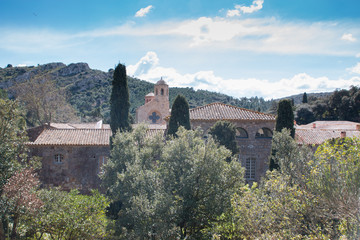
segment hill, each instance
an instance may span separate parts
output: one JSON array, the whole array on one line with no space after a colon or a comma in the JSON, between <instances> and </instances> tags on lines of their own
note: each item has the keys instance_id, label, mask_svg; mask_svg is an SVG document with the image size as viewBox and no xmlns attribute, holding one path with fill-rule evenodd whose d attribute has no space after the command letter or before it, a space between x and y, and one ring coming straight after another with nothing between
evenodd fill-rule
<instances>
[{"instance_id":1,"label":"hill","mask_svg":"<svg viewBox=\"0 0 360 240\"><path fill-rule=\"evenodd\" d=\"M32 78L42 78L46 81L55 81L57 87L66 90L68 102L75 108L85 122L88 116L92 116L98 108L106 122L109 120L109 99L111 91L111 83L113 75L113 68L107 72L91 69L87 63L78 63L66 65L62 63L51 63L42 65L25 67L13 67L10 65L5 68L0 68L0 88L8 91L10 97L14 99L14 93L11 86L27 81ZM255 97L238 99L224 94L203 90L195 90L192 88L170 88L170 104L179 93L185 96L188 101L191 109L192 108L214 102L220 102L236 106L266 112L270 107L273 101L266 101L262 98ZM131 105L130 112L134 117L136 108L144 103L144 96L153 90L154 84L146 81L130 77L128 77L128 82L130 94L130 101Z\"/></svg>"}]
</instances>

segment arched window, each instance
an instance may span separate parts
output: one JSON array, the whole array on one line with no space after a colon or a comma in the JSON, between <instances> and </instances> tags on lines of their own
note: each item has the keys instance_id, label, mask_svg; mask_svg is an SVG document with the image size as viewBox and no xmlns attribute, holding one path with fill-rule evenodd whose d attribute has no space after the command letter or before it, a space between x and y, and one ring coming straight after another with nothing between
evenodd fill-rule
<instances>
[{"instance_id":1,"label":"arched window","mask_svg":"<svg viewBox=\"0 0 360 240\"><path fill-rule=\"evenodd\" d=\"M63 163L64 156L61 154L55 154L54 157L54 163L59 164Z\"/></svg>"},{"instance_id":2,"label":"arched window","mask_svg":"<svg viewBox=\"0 0 360 240\"><path fill-rule=\"evenodd\" d=\"M248 134L246 130L243 128L239 128L241 127L237 128L236 129L236 138L248 138Z\"/></svg>"},{"instance_id":3,"label":"arched window","mask_svg":"<svg viewBox=\"0 0 360 240\"><path fill-rule=\"evenodd\" d=\"M272 134L273 135L271 130L267 128L264 127L264 128L259 129L256 134L255 137L258 138L272 138Z\"/></svg>"},{"instance_id":4,"label":"arched window","mask_svg":"<svg viewBox=\"0 0 360 240\"><path fill-rule=\"evenodd\" d=\"M161 95L164 95L164 89L161 89Z\"/></svg>"}]
</instances>

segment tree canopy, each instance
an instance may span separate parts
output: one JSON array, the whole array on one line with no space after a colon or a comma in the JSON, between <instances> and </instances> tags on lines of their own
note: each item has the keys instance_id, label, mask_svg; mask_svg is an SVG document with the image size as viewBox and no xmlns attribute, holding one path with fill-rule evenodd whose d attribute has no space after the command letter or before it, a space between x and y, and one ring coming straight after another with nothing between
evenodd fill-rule
<instances>
[{"instance_id":1,"label":"tree canopy","mask_svg":"<svg viewBox=\"0 0 360 240\"><path fill-rule=\"evenodd\" d=\"M223 145L224 146L231 151L233 155L237 153L239 149L238 148L236 140L236 129L235 125L228 121L217 121L210 129L209 134L213 136L215 140L219 142L219 144Z\"/></svg>"},{"instance_id":2,"label":"tree canopy","mask_svg":"<svg viewBox=\"0 0 360 240\"><path fill-rule=\"evenodd\" d=\"M201 132L188 130L180 127L176 138L172 138L164 144L161 134L152 138L147 138L146 127L142 126L130 132L118 133L114 140L114 146L111 153L112 157L106 166L103 181L109 192L110 198L114 201L121 200L122 205L118 213L119 217L116 221L117 235L127 239L140 239L144 238L161 239L191 238L200 239L204 234L202 230L229 208L232 194L238 191L243 184L243 169L238 161L226 162L226 158L232 155L225 147L217 145L211 138L208 142L203 141Z\"/></svg>"},{"instance_id":3,"label":"tree canopy","mask_svg":"<svg viewBox=\"0 0 360 240\"><path fill-rule=\"evenodd\" d=\"M173 105L172 104L171 114L169 122L168 134L171 135L176 135L176 133L179 127L182 126L186 129L191 129L190 121L189 106L184 96L180 95L178 95L175 99Z\"/></svg>"}]
</instances>

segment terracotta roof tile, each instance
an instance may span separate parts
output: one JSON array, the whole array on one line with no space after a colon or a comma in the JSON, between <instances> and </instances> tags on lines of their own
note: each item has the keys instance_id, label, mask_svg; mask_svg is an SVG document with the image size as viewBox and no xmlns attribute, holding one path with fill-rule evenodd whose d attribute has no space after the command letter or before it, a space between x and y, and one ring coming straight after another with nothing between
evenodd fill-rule
<instances>
[{"instance_id":1,"label":"terracotta roof tile","mask_svg":"<svg viewBox=\"0 0 360 240\"><path fill-rule=\"evenodd\" d=\"M28 145L71 145L76 146L80 145L97 146L109 146L109 139L112 133L111 130L105 129L45 129L39 136L35 141Z\"/></svg>"},{"instance_id":2,"label":"terracotta roof tile","mask_svg":"<svg viewBox=\"0 0 360 240\"><path fill-rule=\"evenodd\" d=\"M323 143L327 140L328 140L341 137L341 132L345 132L342 130L320 129L296 129L295 136L295 138L298 144L319 145ZM349 137L360 137L360 131L347 130L346 132L346 136Z\"/></svg>"},{"instance_id":3,"label":"terracotta roof tile","mask_svg":"<svg viewBox=\"0 0 360 240\"><path fill-rule=\"evenodd\" d=\"M27 143L30 146L58 146L62 145L71 146L109 146L109 139L112 134L111 129L45 129L37 138L35 141ZM150 137L155 135L159 133L164 136L165 132L165 129L161 129L149 129L147 132L147 136Z\"/></svg>"},{"instance_id":4,"label":"terracotta roof tile","mask_svg":"<svg viewBox=\"0 0 360 240\"><path fill-rule=\"evenodd\" d=\"M346 121L317 121L304 125L299 125L295 127L298 129L326 129L331 130L329 129L336 130L358 130L359 126L360 128L360 123L356 122Z\"/></svg>"},{"instance_id":5,"label":"terracotta roof tile","mask_svg":"<svg viewBox=\"0 0 360 240\"><path fill-rule=\"evenodd\" d=\"M271 121L275 121L275 116L273 115L263 113L255 111L237 107L221 103L213 103L200 107L195 108L190 110L190 120L193 121L216 120L256 120Z\"/></svg>"}]
</instances>

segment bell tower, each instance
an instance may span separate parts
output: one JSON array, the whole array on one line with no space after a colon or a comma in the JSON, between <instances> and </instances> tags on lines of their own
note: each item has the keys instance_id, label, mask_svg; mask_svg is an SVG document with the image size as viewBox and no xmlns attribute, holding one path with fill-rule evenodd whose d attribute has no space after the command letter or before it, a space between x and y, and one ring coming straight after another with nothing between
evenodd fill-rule
<instances>
[{"instance_id":1,"label":"bell tower","mask_svg":"<svg viewBox=\"0 0 360 240\"><path fill-rule=\"evenodd\" d=\"M161 78L154 86L154 93L150 93L145 96L145 104L139 107L136 111L136 122L138 123L143 122L151 124L155 124L166 125L164 118L170 115L169 110L169 87L165 81Z\"/></svg>"}]
</instances>

